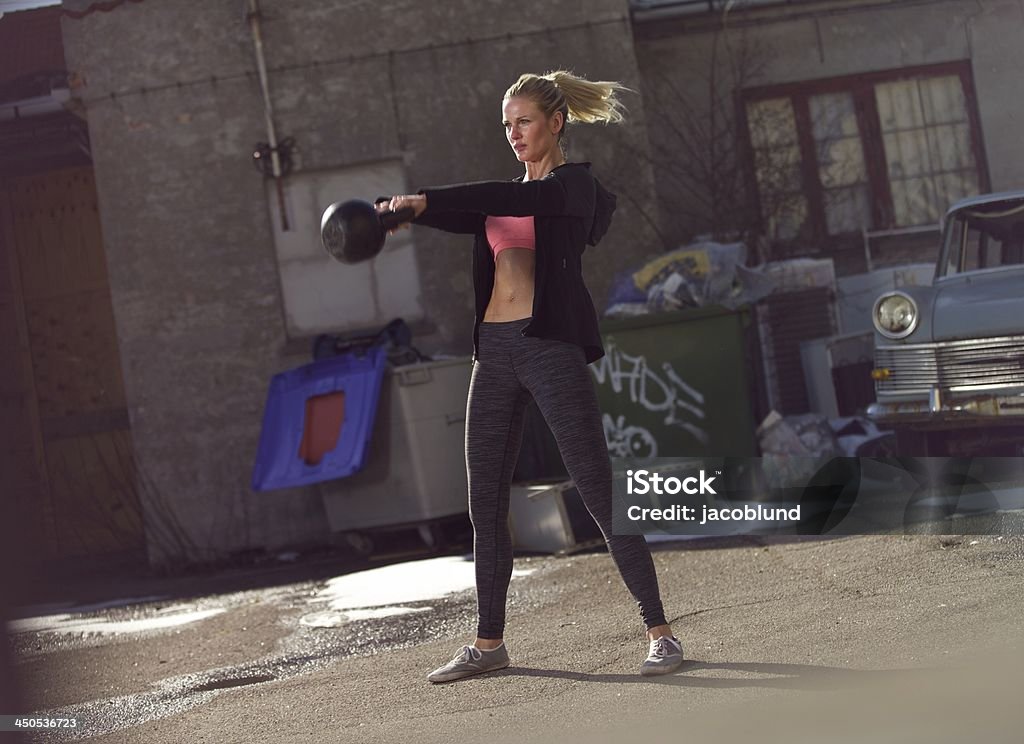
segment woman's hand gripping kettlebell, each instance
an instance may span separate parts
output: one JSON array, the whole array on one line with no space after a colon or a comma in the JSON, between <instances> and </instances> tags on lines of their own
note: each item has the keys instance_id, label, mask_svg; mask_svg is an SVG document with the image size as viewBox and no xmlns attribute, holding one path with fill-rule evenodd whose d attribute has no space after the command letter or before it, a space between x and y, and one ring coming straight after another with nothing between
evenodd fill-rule
<instances>
[{"instance_id":1,"label":"woman's hand gripping kettlebell","mask_svg":"<svg viewBox=\"0 0 1024 744\"><path fill-rule=\"evenodd\" d=\"M396 212L403 208L410 207L414 210L414 219L419 216L425 211L427 204L426 195L399 195L393 196L389 202L380 202L375 205L378 213L387 211ZM387 234L392 235L399 229L408 229L412 222L405 222L395 228L389 230Z\"/></svg>"}]
</instances>

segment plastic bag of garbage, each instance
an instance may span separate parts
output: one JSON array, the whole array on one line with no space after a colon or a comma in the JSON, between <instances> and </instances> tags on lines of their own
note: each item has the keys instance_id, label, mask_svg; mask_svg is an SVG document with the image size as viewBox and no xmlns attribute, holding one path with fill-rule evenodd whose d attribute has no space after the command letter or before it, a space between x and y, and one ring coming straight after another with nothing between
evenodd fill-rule
<instances>
[{"instance_id":1,"label":"plastic bag of garbage","mask_svg":"<svg viewBox=\"0 0 1024 744\"><path fill-rule=\"evenodd\" d=\"M648 304L657 310L693 306L722 305L731 309L754 302L772 291L776 282L761 270L744 267L746 248L742 243L720 243L704 240L668 253L648 263L634 274L634 281L637 287L647 292Z\"/></svg>"},{"instance_id":2,"label":"plastic bag of garbage","mask_svg":"<svg viewBox=\"0 0 1024 744\"><path fill-rule=\"evenodd\" d=\"M699 294L701 305L721 305L730 309L735 309L743 305L749 305L772 293L776 286L776 281L760 267L752 268L745 266L746 248L742 243L721 244L707 241L703 246L709 257L710 268Z\"/></svg>"},{"instance_id":3,"label":"plastic bag of garbage","mask_svg":"<svg viewBox=\"0 0 1024 744\"><path fill-rule=\"evenodd\" d=\"M893 432L886 430L880 430L875 423L866 418L857 416L832 419L828 422L836 437L839 449L844 456L853 457L868 457L876 455L868 454L878 450L886 452L892 448L893 442L887 441L893 437Z\"/></svg>"},{"instance_id":4,"label":"plastic bag of garbage","mask_svg":"<svg viewBox=\"0 0 1024 744\"><path fill-rule=\"evenodd\" d=\"M711 259L705 247L711 244L698 244L677 249L649 261L642 266L633 275L633 279L640 291L649 294L650 288L665 280L670 274L676 273L687 278L703 280L711 269Z\"/></svg>"},{"instance_id":5,"label":"plastic bag of garbage","mask_svg":"<svg viewBox=\"0 0 1024 744\"><path fill-rule=\"evenodd\" d=\"M634 271L630 270L617 273L613 278L609 291L608 302L609 306L618 304L644 302L646 301L646 292L636 284Z\"/></svg>"},{"instance_id":6,"label":"plastic bag of garbage","mask_svg":"<svg viewBox=\"0 0 1024 744\"><path fill-rule=\"evenodd\" d=\"M697 290L693 281L679 273L673 272L660 281L651 285L648 291L647 304L651 310L673 310L685 307L696 307L701 305L701 298L695 294Z\"/></svg>"},{"instance_id":7,"label":"plastic bag of garbage","mask_svg":"<svg viewBox=\"0 0 1024 744\"><path fill-rule=\"evenodd\" d=\"M774 279L760 267L751 268L738 264L735 267L735 278L730 293L721 299L721 304L732 310L743 305L750 305L771 294L776 290L777 285Z\"/></svg>"},{"instance_id":8,"label":"plastic bag of garbage","mask_svg":"<svg viewBox=\"0 0 1024 744\"><path fill-rule=\"evenodd\" d=\"M825 462L840 454L838 443L826 416L814 413L784 417L772 410L756 431L762 455L762 463L766 484L772 488L796 487L806 484Z\"/></svg>"},{"instance_id":9,"label":"plastic bag of garbage","mask_svg":"<svg viewBox=\"0 0 1024 744\"><path fill-rule=\"evenodd\" d=\"M645 303L649 312L713 305L721 305L731 309L751 304L774 291L777 281L761 268L745 267L746 247L741 243L718 243L707 239L658 256L635 271L617 275L610 291L605 315L642 315L641 303Z\"/></svg>"},{"instance_id":10,"label":"plastic bag of garbage","mask_svg":"<svg viewBox=\"0 0 1024 744\"><path fill-rule=\"evenodd\" d=\"M637 286L634 279L634 272L630 270L615 275L610 288L608 301L604 313L605 317L629 317L646 314L652 312L648 306L646 293Z\"/></svg>"},{"instance_id":11,"label":"plastic bag of garbage","mask_svg":"<svg viewBox=\"0 0 1024 744\"><path fill-rule=\"evenodd\" d=\"M646 301L639 303L634 302L622 303L618 303L607 307L604 313L605 317L617 318L632 317L650 314L652 312Z\"/></svg>"}]
</instances>

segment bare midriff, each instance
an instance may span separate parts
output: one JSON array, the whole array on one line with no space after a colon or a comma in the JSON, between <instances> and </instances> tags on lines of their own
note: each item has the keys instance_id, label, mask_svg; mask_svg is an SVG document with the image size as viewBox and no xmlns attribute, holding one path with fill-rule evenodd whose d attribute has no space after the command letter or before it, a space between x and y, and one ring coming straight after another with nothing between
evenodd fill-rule
<instances>
[{"instance_id":1,"label":"bare midriff","mask_svg":"<svg viewBox=\"0 0 1024 744\"><path fill-rule=\"evenodd\" d=\"M484 322L503 322L527 318L532 315L535 273L535 253L533 249L509 247L500 251L495 260L495 274L493 290L484 317Z\"/></svg>"}]
</instances>

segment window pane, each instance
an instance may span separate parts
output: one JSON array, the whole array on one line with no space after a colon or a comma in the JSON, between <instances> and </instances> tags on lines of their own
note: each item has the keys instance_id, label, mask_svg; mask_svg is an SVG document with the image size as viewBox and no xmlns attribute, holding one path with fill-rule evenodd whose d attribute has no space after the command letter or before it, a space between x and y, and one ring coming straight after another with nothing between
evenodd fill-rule
<instances>
[{"instance_id":1,"label":"window pane","mask_svg":"<svg viewBox=\"0 0 1024 744\"><path fill-rule=\"evenodd\" d=\"M932 178L912 178L914 179L897 180L891 181L891 187L896 221L898 225L920 225L938 221L940 213L935 196L935 187Z\"/></svg>"},{"instance_id":2,"label":"window pane","mask_svg":"<svg viewBox=\"0 0 1024 744\"><path fill-rule=\"evenodd\" d=\"M973 165L973 155L971 149L970 137L968 125L964 123L958 124L942 125L935 127L935 148L937 152L939 169L944 171L968 169Z\"/></svg>"},{"instance_id":3,"label":"window pane","mask_svg":"<svg viewBox=\"0 0 1024 744\"><path fill-rule=\"evenodd\" d=\"M960 198L962 194L979 193L979 188L976 174L968 172L954 172L941 175L936 180L937 196L941 204L950 204Z\"/></svg>"},{"instance_id":4,"label":"window pane","mask_svg":"<svg viewBox=\"0 0 1024 744\"><path fill-rule=\"evenodd\" d=\"M917 176L928 173L932 171L927 137L929 132L925 129L914 129L901 131L891 134L884 135L883 139L886 152L890 177L896 179Z\"/></svg>"},{"instance_id":5,"label":"window pane","mask_svg":"<svg viewBox=\"0 0 1024 744\"><path fill-rule=\"evenodd\" d=\"M870 225L866 220L870 214L869 191L866 184L859 184L853 187L832 189L825 191L825 208L829 235L853 231L858 231Z\"/></svg>"},{"instance_id":6,"label":"window pane","mask_svg":"<svg viewBox=\"0 0 1024 744\"><path fill-rule=\"evenodd\" d=\"M809 104L812 133L815 143L819 179L822 184L826 226L829 234L860 230L871 226L870 193L863 150L853 97L851 93L834 93L810 97Z\"/></svg>"},{"instance_id":7,"label":"window pane","mask_svg":"<svg viewBox=\"0 0 1024 744\"><path fill-rule=\"evenodd\" d=\"M876 86L876 99L883 132L919 127L923 125L921 114L920 102L915 81L898 81Z\"/></svg>"},{"instance_id":8,"label":"window pane","mask_svg":"<svg viewBox=\"0 0 1024 744\"><path fill-rule=\"evenodd\" d=\"M920 85L921 103L925 122L931 124L962 122L966 122L966 103L959 77L955 76L946 76L921 80Z\"/></svg>"},{"instance_id":9,"label":"window pane","mask_svg":"<svg viewBox=\"0 0 1024 744\"><path fill-rule=\"evenodd\" d=\"M798 235L807 219L807 204L802 192L801 161L794 109L789 98L778 98L747 103L747 114L763 219L771 239L790 239Z\"/></svg>"},{"instance_id":10,"label":"window pane","mask_svg":"<svg viewBox=\"0 0 1024 744\"><path fill-rule=\"evenodd\" d=\"M977 192L979 182L970 131L966 99L959 76L953 75L888 82L874 86L892 195L895 219L898 226L922 224L938 219L952 201Z\"/></svg>"},{"instance_id":11,"label":"window pane","mask_svg":"<svg viewBox=\"0 0 1024 744\"><path fill-rule=\"evenodd\" d=\"M808 218L806 201L801 194L790 194L779 198L776 202L770 205L770 212L766 220L770 235L776 239L785 240L793 239L799 235Z\"/></svg>"},{"instance_id":12,"label":"window pane","mask_svg":"<svg viewBox=\"0 0 1024 744\"><path fill-rule=\"evenodd\" d=\"M839 140L826 141L818 144L819 162L819 173L822 184L826 189L858 183L866 183L867 178L860 138L844 138Z\"/></svg>"},{"instance_id":13,"label":"window pane","mask_svg":"<svg viewBox=\"0 0 1024 744\"><path fill-rule=\"evenodd\" d=\"M859 130L852 96L848 93L836 93L815 96L809 99L809 106L813 133L816 140L833 139L844 137L859 137Z\"/></svg>"},{"instance_id":14,"label":"window pane","mask_svg":"<svg viewBox=\"0 0 1024 744\"><path fill-rule=\"evenodd\" d=\"M1024 205L1017 204L1014 209L1005 209L1005 205L993 212L975 211L963 213L956 218L951 228L953 244L946 270L946 275L975 270L1024 264Z\"/></svg>"},{"instance_id":15,"label":"window pane","mask_svg":"<svg viewBox=\"0 0 1024 744\"><path fill-rule=\"evenodd\" d=\"M802 189L799 155L791 151L763 151L755 155L755 161L758 172L758 184L761 191L792 193L799 193ZM762 195L767 197L771 194L767 193Z\"/></svg>"},{"instance_id":16,"label":"window pane","mask_svg":"<svg viewBox=\"0 0 1024 744\"><path fill-rule=\"evenodd\" d=\"M796 146L797 136L794 112L789 98L779 98L748 103L747 110L751 133L751 140L755 149L772 148L783 146Z\"/></svg>"}]
</instances>

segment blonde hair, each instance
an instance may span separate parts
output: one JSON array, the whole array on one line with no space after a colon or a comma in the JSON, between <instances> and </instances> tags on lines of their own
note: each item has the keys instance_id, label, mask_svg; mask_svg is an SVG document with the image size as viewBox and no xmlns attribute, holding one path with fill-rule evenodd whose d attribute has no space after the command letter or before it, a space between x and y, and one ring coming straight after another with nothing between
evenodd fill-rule
<instances>
[{"instance_id":1,"label":"blonde hair","mask_svg":"<svg viewBox=\"0 0 1024 744\"><path fill-rule=\"evenodd\" d=\"M618 123L622 121L625 108L617 96L618 91L635 92L619 83L612 81L589 81L565 70L557 70L540 75L525 73L505 92L504 101L514 97L525 97L535 102L548 119L560 110L563 115L563 125L559 133L560 142L567 123L573 122L596 123Z\"/></svg>"}]
</instances>

